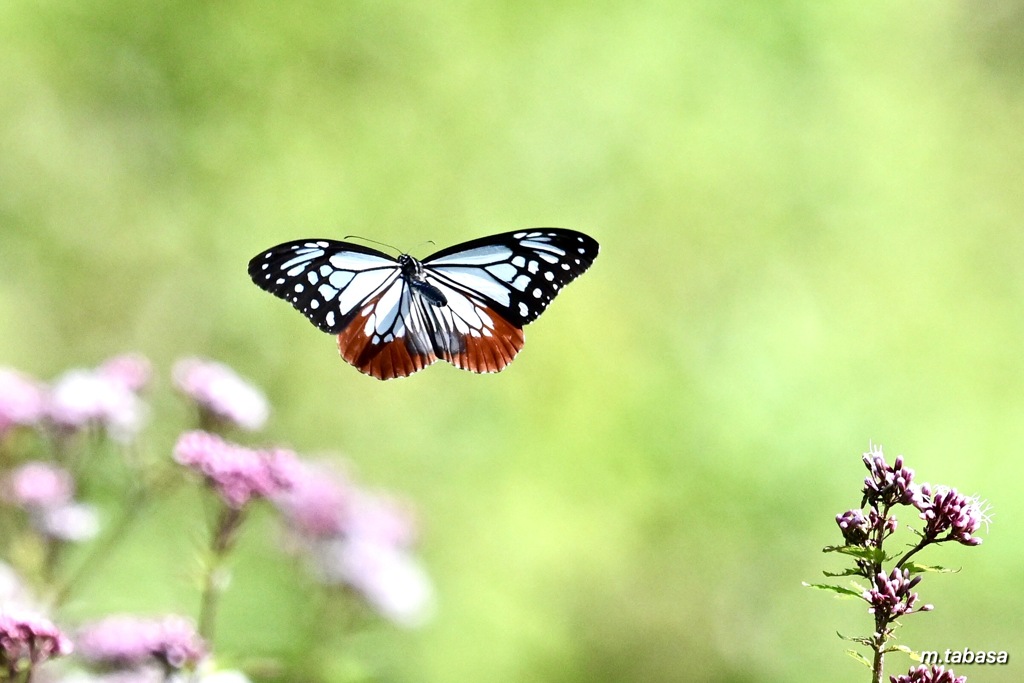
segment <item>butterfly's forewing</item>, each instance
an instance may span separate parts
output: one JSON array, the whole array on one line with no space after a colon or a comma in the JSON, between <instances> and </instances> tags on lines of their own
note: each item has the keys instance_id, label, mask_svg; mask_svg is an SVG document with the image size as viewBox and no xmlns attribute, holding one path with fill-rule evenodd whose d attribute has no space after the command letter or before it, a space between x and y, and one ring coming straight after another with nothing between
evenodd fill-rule
<instances>
[{"instance_id":1,"label":"butterfly's forewing","mask_svg":"<svg viewBox=\"0 0 1024 683\"><path fill-rule=\"evenodd\" d=\"M289 302L322 331L333 334L341 333L357 315L365 301L378 297L397 281L401 284L399 267L395 259L374 249L355 244L324 239L310 239L290 242L278 245L257 255L249 262L248 273L257 286Z\"/></svg>"},{"instance_id":2,"label":"butterfly's forewing","mask_svg":"<svg viewBox=\"0 0 1024 683\"><path fill-rule=\"evenodd\" d=\"M599 246L594 239L580 232L556 228L536 228L496 235L475 240L444 249L424 259L429 281L445 293L447 288L459 290L466 296L480 300L514 326L520 328L536 319L546 308L563 287L588 269L598 254Z\"/></svg>"},{"instance_id":3,"label":"butterfly's forewing","mask_svg":"<svg viewBox=\"0 0 1024 683\"><path fill-rule=\"evenodd\" d=\"M441 351L441 357L458 367L476 372L498 372L508 365L525 343L521 327L537 318L563 287L589 267L598 254L598 243L584 233L556 228L539 228L495 235L460 244L440 251L423 260L427 281L441 291L448 300L448 307L432 311L444 327L454 330L458 342Z\"/></svg>"}]
</instances>

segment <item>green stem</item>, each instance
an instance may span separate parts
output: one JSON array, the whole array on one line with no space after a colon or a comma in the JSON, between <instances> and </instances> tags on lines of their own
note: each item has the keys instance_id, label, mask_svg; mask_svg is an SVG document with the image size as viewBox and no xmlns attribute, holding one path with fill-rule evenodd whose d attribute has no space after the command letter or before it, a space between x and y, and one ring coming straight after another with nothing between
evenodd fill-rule
<instances>
[{"instance_id":1,"label":"green stem","mask_svg":"<svg viewBox=\"0 0 1024 683\"><path fill-rule=\"evenodd\" d=\"M226 582L223 574L225 560L232 547L239 528L244 518L243 510L230 507L225 505L221 510L211 536L211 544L203 584L198 621L199 634L212 649L214 638L217 607Z\"/></svg>"},{"instance_id":2,"label":"green stem","mask_svg":"<svg viewBox=\"0 0 1024 683\"><path fill-rule=\"evenodd\" d=\"M176 474L173 470L167 469L150 484L144 484L134 487L122 512L116 520L111 530L100 538L90 549L87 555L74 572L62 581L58 582L54 592L54 606L60 606L66 601L73 587L81 583L84 578L105 560L109 558L113 550L125 537L133 525L140 519L143 508L155 498L154 494L170 491L174 484L178 482Z\"/></svg>"}]
</instances>

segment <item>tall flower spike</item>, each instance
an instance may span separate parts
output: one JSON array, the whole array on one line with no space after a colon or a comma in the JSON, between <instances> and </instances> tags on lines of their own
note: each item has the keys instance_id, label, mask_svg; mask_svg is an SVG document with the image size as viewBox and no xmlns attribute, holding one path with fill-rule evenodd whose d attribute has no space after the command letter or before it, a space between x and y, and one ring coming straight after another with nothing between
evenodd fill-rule
<instances>
[{"instance_id":1,"label":"tall flower spike","mask_svg":"<svg viewBox=\"0 0 1024 683\"><path fill-rule=\"evenodd\" d=\"M210 486L214 488L228 506L239 510L252 498L264 498L277 495L290 488L298 466L295 454L285 450L256 451L224 440L217 436L203 431L191 431L182 435L175 446L174 453L175 461L203 475Z\"/></svg>"}]
</instances>

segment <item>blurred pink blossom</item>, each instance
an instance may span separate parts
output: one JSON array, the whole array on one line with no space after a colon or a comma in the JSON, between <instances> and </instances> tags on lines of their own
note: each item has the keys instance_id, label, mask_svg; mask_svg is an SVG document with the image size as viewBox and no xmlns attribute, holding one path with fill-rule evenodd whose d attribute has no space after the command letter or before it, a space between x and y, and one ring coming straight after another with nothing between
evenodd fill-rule
<instances>
[{"instance_id":1,"label":"blurred pink blossom","mask_svg":"<svg viewBox=\"0 0 1024 683\"><path fill-rule=\"evenodd\" d=\"M289 524L297 532L304 547L310 552L316 574L324 583L350 586L360 593L382 615L403 626L418 626L430 616L433 603L433 588L427 575L410 550L416 539L417 531L411 508L390 496L364 490L326 464L300 463L293 478L293 487L273 499Z\"/></svg>"},{"instance_id":2,"label":"blurred pink blossom","mask_svg":"<svg viewBox=\"0 0 1024 683\"><path fill-rule=\"evenodd\" d=\"M191 621L175 615L153 618L149 618L130 615L114 615L86 625L80 631L76 640L80 657L88 661L105 667L127 669L141 666L153 660L173 669L192 668L206 656L207 648Z\"/></svg>"},{"instance_id":3,"label":"blurred pink blossom","mask_svg":"<svg viewBox=\"0 0 1024 683\"><path fill-rule=\"evenodd\" d=\"M281 449L258 451L229 442L213 434L201 431L192 431L181 434L174 450L174 457L177 462L200 473L230 507L241 508L252 498L275 496L291 487L298 464L295 453Z\"/></svg>"},{"instance_id":4,"label":"blurred pink blossom","mask_svg":"<svg viewBox=\"0 0 1024 683\"><path fill-rule=\"evenodd\" d=\"M66 429L79 430L94 425L104 428L113 439L120 442L130 442L138 433L144 424L146 416L146 406L120 375L100 370L75 369L67 372L56 380L50 393L47 411L49 418L58 426Z\"/></svg>"},{"instance_id":5,"label":"blurred pink blossom","mask_svg":"<svg viewBox=\"0 0 1024 683\"><path fill-rule=\"evenodd\" d=\"M176 362L172 370L173 382L178 389L197 404L199 408L218 420L228 422L250 431L258 430L264 425L269 415L269 405L263 393L222 363L197 357L187 357Z\"/></svg>"},{"instance_id":6,"label":"blurred pink blossom","mask_svg":"<svg viewBox=\"0 0 1024 683\"><path fill-rule=\"evenodd\" d=\"M432 615L434 600L432 583L419 562L407 551L388 544L358 537L336 539L318 544L314 551L321 577L326 583L343 583L358 590L369 603L385 617L402 626L413 627L423 624Z\"/></svg>"},{"instance_id":7,"label":"blurred pink blossom","mask_svg":"<svg viewBox=\"0 0 1024 683\"><path fill-rule=\"evenodd\" d=\"M70 473L60 467L43 462L33 461L24 464L11 471L5 479L3 488L4 498L15 505L28 508L38 508L58 506L70 502L74 492L74 482Z\"/></svg>"},{"instance_id":8,"label":"blurred pink blossom","mask_svg":"<svg viewBox=\"0 0 1024 683\"><path fill-rule=\"evenodd\" d=\"M0 615L0 669L7 673L10 680L28 680L24 672L25 664L36 665L52 658L69 654L74 647L64 634L48 620L33 613L24 612L2 611Z\"/></svg>"},{"instance_id":9,"label":"blurred pink blossom","mask_svg":"<svg viewBox=\"0 0 1024 683\"><path fill-rule=\"evenodd\" d=\"M41 383L24 374L9 368L0 368L0 435L14 426L34 425L44 415L45 399L45 389Z\"/></svg>"},{"instance_id":10,"label":"blurred pink blossom","mask_svg":"<svg viewBox=\"0 0 1024 683\"><path fill-rule=\"evenodd\" d=\"M81 542L89 540L97 535L100 529L99 515L95 507L89 504L72 502L42 509L33 515L33 525L43 534L53 539L70 542Z\"/></svg>"},{"instance_id":11,"label":"blurred pink blossom","mask_svg":"<svg viewBox=\"0 0 1024 683\"><path fill-rule=\"evenodd\" d=\"M335 536L344 530L350 518L353 499L357 495L355 487L332 467L323 464L303 462L297 468L290 488L275 497L274 501L292 527L301 535L313 538Z\"/></svg>"},{"instance_id":12,"label":"blurred pink blossom","mask_svg":"<svg viewBox=\"0 0 1024 683\"><path fill-rule=\"evenodd\" d=\"M105 361L98 369L99 374L113 381L121 384L134 393L138 393L144 390L150 383L152 376L152 365L146 357L137 353L128 353L112 357Z\"/></svg>"}]
</instances>

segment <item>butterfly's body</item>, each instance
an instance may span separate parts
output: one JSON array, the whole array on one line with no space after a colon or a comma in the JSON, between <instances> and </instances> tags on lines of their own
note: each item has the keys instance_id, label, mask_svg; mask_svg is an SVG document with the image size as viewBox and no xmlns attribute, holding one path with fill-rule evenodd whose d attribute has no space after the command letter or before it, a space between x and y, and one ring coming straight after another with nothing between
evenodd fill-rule
<instances>
[{"instance_id":1,"label":"butterfly's body","mask_svg":"<svg viewBox=\"0 0 1024 683\"><path fill-rule=\"evenodd\" d=\"M432 306L447 306L447 299L438 289L426 281L424 268L421 262L407 254L401 254L397 260L401 268L402 276L410 287L415 288Z\"/></svg>"},{"instance_id":2,"label":"butterfly's body","mask_svg":"<svg viewBox=\"0 0 1024 683\"><path fill-rule=\"evenodd\" d=\"M554 228L540 228L486 237L444 249L420 261L405 253L396 258L361 245L324 239L302 240L281 244L252 258L248 272L258 286L290 302L323 331L336 335L341 356L361 371L383 380L408 375L442 358L460 368L478 372L498 372L508 365L523 346L522 327L538 317L562 287L587 269L598 253L597 241L579 232Z\"/></svg>"}]
</instances>

